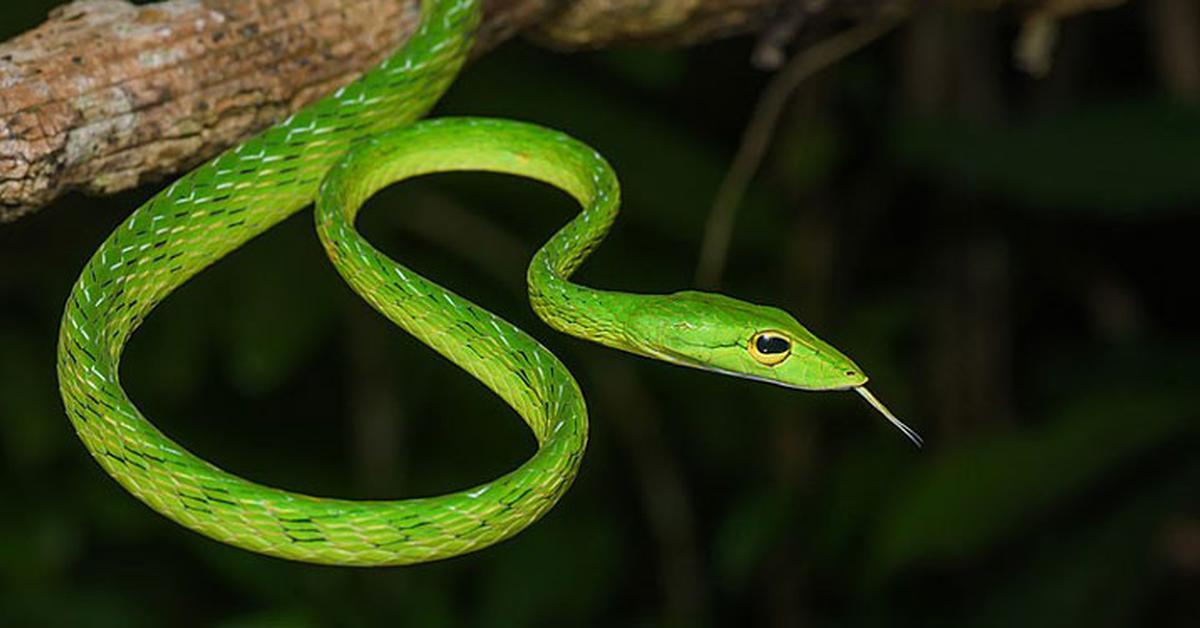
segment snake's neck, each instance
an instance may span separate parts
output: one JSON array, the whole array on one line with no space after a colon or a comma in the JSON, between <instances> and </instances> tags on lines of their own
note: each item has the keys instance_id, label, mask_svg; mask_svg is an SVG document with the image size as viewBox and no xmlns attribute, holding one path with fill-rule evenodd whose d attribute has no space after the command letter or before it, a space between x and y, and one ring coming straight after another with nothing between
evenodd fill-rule
<instances>
[{"instance_id":1,"label":"snake's neck","mask_svg":"<svg viewBox=\"0 0 1200 628\"><path fill-rule=\"evenodd\" d=\"M617 349L634 353L642 353L629 339L626 333L626 315L632 304L640 295L598 290L570 282L549 268L538 270L531 266L529 273L529 298L534 310L549 326L561 332ZM539 262L535 256L535 265Z\"/></svg>"},{"instance_id":2,"label":"snake's neck","mask_svg":"<svg viewBox=\"0 0 1200 628\"><path fill-rule=\"evenodd\" d=\"M530 302L536 314L555 330L624 351L642 354L626 333L628 316L643 295L593 289L569 281L570 277L605 237L617 215L619 204L619 187L609 171L581 171L569 176L555 175L543 177L575 196L583 210L550 239L534 256L527 273Z\"/></svg>"}]
</instances>

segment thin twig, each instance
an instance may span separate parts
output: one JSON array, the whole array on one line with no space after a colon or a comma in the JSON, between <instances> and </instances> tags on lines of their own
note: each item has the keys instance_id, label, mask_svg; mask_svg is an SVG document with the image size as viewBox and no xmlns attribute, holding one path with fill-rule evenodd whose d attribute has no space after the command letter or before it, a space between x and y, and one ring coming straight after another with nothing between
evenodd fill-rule
<instances>
[{"instance_id":1,"label":"thin twig","mask_svg":"<svg viewBox=\"0 0 1200 628\"><path fill-rule=\"evenodd\" d=\"M784 108L799 85L808 78L869 44L898 25L905 16L896 15L863 23L832 36L795 55L765 88L743 133L738 151L718 190L708 217L694 281L698 287L711 289L719 284L725 264L737 210L766 153Z\"/></svg>"}]
</instances>

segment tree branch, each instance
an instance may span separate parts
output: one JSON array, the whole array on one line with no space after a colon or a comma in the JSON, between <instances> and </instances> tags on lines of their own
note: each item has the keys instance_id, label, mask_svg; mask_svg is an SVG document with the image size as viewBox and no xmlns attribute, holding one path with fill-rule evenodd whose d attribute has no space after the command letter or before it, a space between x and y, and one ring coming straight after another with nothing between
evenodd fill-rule
<instances>
[{"instance_id":1,"label":"tree branch","mask_svg":"<svg viewBox=\"0 0 1200 628\"><path fill-rule=\"evenodd\" d=\"M137 7L124 0L78 0L55 10L43 24L0 45L0 222L12 220L45 205L70 188L94 194L109 194L186 170L350 80L388 54L407 37L419 19L419 0L169 0ZM808 15L857 15L890 10L905 0L485 0L486 14L475 54L486 51L519 32L555 49L593 48L632 43L684 45L768 27L781 10ZM1023 5L1081 4L1112 0L1026 0ZM991 9L1000 0L946 0L958 4L976 2Z\"/></svg>"}]
</instances>

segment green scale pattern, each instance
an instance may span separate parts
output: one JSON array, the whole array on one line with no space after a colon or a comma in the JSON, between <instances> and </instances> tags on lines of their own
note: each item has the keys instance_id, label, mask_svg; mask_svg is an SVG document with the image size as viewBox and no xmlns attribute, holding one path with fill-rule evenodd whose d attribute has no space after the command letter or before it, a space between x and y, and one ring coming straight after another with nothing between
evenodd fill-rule
<instances>
[{"instance_id":1,"label":"green scale pattern","mask_svg":"<svg viewBox=\"0 0 1200 628\"><path fill-rule=\"evenodd\" d=\"M561 365L520 331L461 300L431 292L427 300L451 299L447 309L476 318L527 355L539 379L503 378L499 369L474 369L533 425L542 448L528 463L492 483L444 496L397 501L354 501L307 496L249 482L196 457L158 430L141 414L119 385L118 366L125 342L151 309L191 276L312 201L324 176L354 143L410 123L428 111L453 80L464 61L480 14L478 1L425 1L423 24L401 50L359 80L185 176L133 213L103 244L86 266L68 301L60 331L58 367L64 404L79 436L103 468L136 497L167 517L209 537L257 552L308 562L350 565L380 565L422 562L475 550L515 534L551 507L573 478L586 441L586 416L580 392ZM460 348L457 357L471 364L476 358ZM413 276L413 285L434 286ZM443 316L430 310L425 321ZM561 427L555 437L546 426Z\"/></svg>"},{"instance_id":2,"label":"green scale pattern","mask_svg":"<svg viewBox=\"0 0 1200 628\"><path fill-rule=\"evenodd\" d=\"M572 196L583 208L534 255L527 276L531 304L538 315L555 329L618 349L680 365L806 390L856 390L918 443L919 439L865 390L866 377L856 365L781 310L700 292L646 295L597 290L569 282L570 276L604 238L617 215L620 195L615 173L594 150L560 133L525 123L469 118L416 122L448 87L464 62L480 17L479 1L425 0L421 27L399 52L355 82L185 176L133 213L101 246L84 269L67 302L59 337L58 371L65 408L81 440L103 468L133 495L169 518L206 536L246 549L288 559L339 565L398 565L430 561L474 551L514 535L546 513L566 491L578 471L587 438L587 414L581 391L566 367L523 331L384 256L357 233L353 222L363 203L382 187L410 177L444 171L479 170L522 176L555 186ZM193 455L155 428L137 409L118 383L119 362L125 343L151 309L187 279L284 218L315 201L318 234L332 262L352 288L389 319L481 381L518 412L534 434L539 448L526 463L493 481L446 495L389 501L357 501L309 496L257 484L231 474Z\"/></svg>"}]
</instances>

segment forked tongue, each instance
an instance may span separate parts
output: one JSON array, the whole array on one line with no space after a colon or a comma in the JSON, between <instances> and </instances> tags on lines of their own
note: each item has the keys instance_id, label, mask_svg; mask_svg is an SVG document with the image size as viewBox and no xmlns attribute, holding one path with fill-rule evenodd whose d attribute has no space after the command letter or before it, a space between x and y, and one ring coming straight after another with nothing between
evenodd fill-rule
<instances>
[{"instance_id":1,"label":"forked tongue","mask_svg":"<svg viewBox=\"0 0 1200 628\"><path fill-rule=\"evenodd\" d=\"M896 417L864 386L858 386L853 389L860 394L871 405L891 422L895 427L901 431L918 447L923 446L923 440L919 434L914 430L906 425Z\"/></svg>"}]
</instances>

